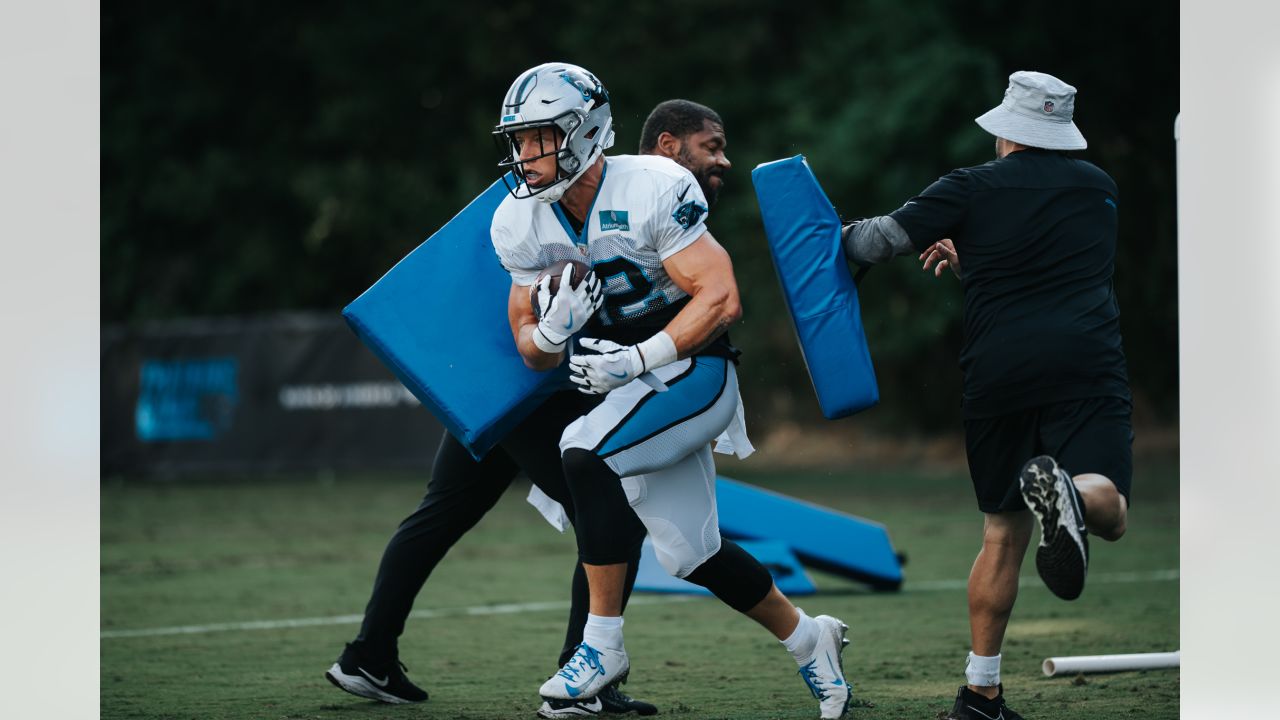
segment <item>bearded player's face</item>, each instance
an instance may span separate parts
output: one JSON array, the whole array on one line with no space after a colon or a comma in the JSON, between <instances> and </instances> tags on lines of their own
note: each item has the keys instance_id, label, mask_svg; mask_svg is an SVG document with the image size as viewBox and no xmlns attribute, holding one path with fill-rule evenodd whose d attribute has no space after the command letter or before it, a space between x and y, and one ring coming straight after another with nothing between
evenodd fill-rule
<instances>
[{"instance_id":1,"label":"bearded player's face","mask_svg":"<svg viewBox=\"0 0 1280 720\"><path fill-rule=\"evenodd\" d=\"M723 175L732 166L725 153L726 139L723 127L708 120L704 120L702 129L683 138L676 160L693 174L697 180L706 198L709 205L713 205L724 182Z\"/></svg>"}]
</instances>

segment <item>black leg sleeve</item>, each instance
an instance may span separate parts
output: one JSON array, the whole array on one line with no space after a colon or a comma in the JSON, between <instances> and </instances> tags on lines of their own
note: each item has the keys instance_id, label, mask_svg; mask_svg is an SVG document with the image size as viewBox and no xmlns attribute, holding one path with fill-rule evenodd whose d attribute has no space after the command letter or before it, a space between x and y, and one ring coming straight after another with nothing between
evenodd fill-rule
<instances>
[{"instance_id":1,"label":"black leg sleeve","mask_svg":"<svg viewBox=\"0 0 1280 720\"><path fill-rule=\"evenodd\" d=\"M518 472L517 465L497 447L478 463L453 436L445 432L436 456L427 492L417 509L400 524L384 551L357 641L366 643L371 651L380 654L394 652L415 599L433 569L460 537L473 527L496 503Z\"/></svg>"},{"instance_id":2,"label":"black leg sleeve","mask_svg":"<svg viewBox=\"0 0 1280 720\"><path fill-rule=\"evenodd\" d=\"M746 612L755 606L767 596L773 585L772 575L758 560L732 541L722 538L722 547L718 552L687 575L684 579L708 589L723 602L739 612Z\"/></svg>"},{"instance_id":3,"label":"black leg sleeve","mask_svg":"<svg viewBox=\"0 0 1280 720\"><path fill-rule=\"evenodd\" d=\"M501 447L506 453L546 495L562 505L572 521L575 516L573 500L567 488L559 450L559 441L564 428L577 417L589 411L593 404L589 397L575 391L557 392L502 440Z\"/></svg>"},{"instance_id":4,"label":"black leg sleeve","mask_svg":"<svg viewBox=\"0 0 1280 720\"><path fill-rule=\"evenodd\" d=\"M602 459L592 452L577 448L570 448L562 454L565 478L576 509L575 527L580 561L592 565L608 565L627 562L631 559L633 546L643 540L645 529L628 502L619 477Z\"/></svg>"}]
</instances>

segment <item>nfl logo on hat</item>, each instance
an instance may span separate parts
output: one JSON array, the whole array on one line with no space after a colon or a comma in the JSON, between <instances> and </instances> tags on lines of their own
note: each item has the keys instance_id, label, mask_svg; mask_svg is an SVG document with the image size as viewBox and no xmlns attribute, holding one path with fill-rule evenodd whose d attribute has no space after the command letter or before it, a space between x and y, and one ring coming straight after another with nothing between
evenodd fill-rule
<instances>
[{"instance_id":1,"label":"nfl logo on hat","mask_svg":"<svg viewBox=\"0 0 1280 720\"><path fill-rule=\"evenodd\" d=\"M1052 113L1054 110L1054 103L1048 100L1044 102L1043 108L1045 113Z\"/></svg>"}]
</instances>

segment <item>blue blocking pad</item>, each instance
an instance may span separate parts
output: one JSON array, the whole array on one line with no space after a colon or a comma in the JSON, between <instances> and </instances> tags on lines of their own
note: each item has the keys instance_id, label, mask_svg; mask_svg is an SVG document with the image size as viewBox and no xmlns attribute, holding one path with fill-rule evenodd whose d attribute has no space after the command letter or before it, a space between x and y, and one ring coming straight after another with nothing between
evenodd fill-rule
<instances>
[{"instance_id":1,"label":"blue blocking pad","mask_svg":"<svg viewBox=\"0 0 1280 720\"><path fill-rule=\"evenodd\" d=\"M717 480L716 491L721 531L725 536L747 540L768 539L785 543L805 565L865 583L878 590L898 590L903 580L900 560L892 546L886 528L880 523L836 511L720 476Z\"/></svg>"},{"instance_id":2,"label":"blue blocking pad","mask_svg":"<svg viewBox=\"0 0 1280 720\"><path fill-rule=\"evenodd\" d=\"M797 333L804 358L825 418L838 419L875 405L880 397L862 324L857 289L850 274L840 239L841 224L838 215L802 156L761 164L753 170L752 176L771 253Z\"/></svg>"},{"instance_id":3,"label":"blue blocking pad","mask_svg":"<svg viewBox=\"0 0 1280 720\"><path fill-rule=\"evenodd\" d=\"M740 546L764 565L770 572L778 588L787 596L808 595L817 592L814 583L785 543L770 541L743 541ZM634 590L646 592L695 594L711 596L711 592L702 587L670 575L658 562L651 542L647 537L643 544L640 564Z\"/></svg>"},{"instance_id":4,"label":"blue blocking pad","mask_svg":"<svg viewBox=\"0 0 1280 720\"><path fill-rule=\"evenodd\" d=\"M512 281L497 259L489 234L493 214L508 192L500 179L477 197L454 218L394 266L385 275L344 309L343 316L359 337L403 383L477 459L481 457L568 378L567 366L545 374L528 369L519 355L510 331L506 306Z\"/></svg>"}]
</instances>

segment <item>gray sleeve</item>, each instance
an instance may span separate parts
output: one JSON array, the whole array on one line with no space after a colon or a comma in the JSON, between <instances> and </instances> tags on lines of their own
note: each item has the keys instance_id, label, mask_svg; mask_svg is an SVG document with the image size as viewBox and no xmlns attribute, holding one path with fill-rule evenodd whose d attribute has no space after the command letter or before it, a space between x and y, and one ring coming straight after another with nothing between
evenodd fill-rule
<instances>
[{"instance_id":1,"label":"gray sleeve","mask_svg":"<svg viewBox=\"0 0 1280 720\"><path fill-rule=\"evenodd\" d=\"M890 216L885 215L857 221L845 227L842 231L842 242L847 258L860 265L869 265L883 263L895 256L913 253L915 249L903 227Z\"/></svg>"}]
</instances>

